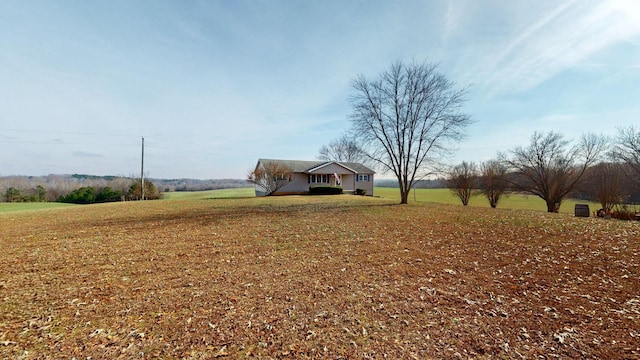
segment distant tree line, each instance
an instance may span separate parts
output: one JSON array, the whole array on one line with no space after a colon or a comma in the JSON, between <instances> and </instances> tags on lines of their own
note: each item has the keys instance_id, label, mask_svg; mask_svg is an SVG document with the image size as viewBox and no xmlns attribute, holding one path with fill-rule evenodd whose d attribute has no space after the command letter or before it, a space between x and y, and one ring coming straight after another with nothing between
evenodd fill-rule
<instances>
[{"instance_id":1,"label":"distant tree line","mask_svg":"<svg viewBox=\"0 0 640 360\"><path fill-rule=\"evenodd\" d=\"M619 129L616 137L611 139L606 137L587 134L575 143L565 140L563 135L555 132L541 133L537 132L532 135L529 145L516 147L505 153L499 153L497 158L481 163L479 167L475 162L463 162L450 168L446 178L446 184L460 199L463 204L467 205L471 196L482 195L486 197L492 207L496 207L502 195L509 192L527 193L539 197L545 201L548 212L557 212L563 200L570 197L593 201L602 205L598 215L625 218L635 218L636 209L629 209L628 204L640 204L640 128L631 127Z\"/></svg>"},{"instance_id":2,"label":"distant tree line","mask_svg":"<svg viewBox=\"0 0 640 360\"><path fill-rule=\"evenodd\" d=\"M116 176L100 176L77 174L70 175L22 176L10 176L0 177L0 202L53 202L57 201L77 203L95 203L128 200L139 200L142 196L139 178ZM245 187L249 184L244 180L227 179L217 180L173 179L145 179L145 199L152 199L159 198L161 192L178 191L195 191L228 188Z\"/></svg>"},{"instance_id":3,"label":"distant tree line","mask_svg":"<svg viewBox=\"0 0 640 360\"><path fill-rule=\"evenodd\" d=\"M161 192L188 191L202 191L222 189L233 188L241 188L250 186L248 182L244 179L207 179L203 180L197 179L153 179L153 181L158 187Z\"/></svg>"},{"instance_id":4,"label":"distant tree line","mask_svg":"<svg viewBox=\"0 0 640 360\"><path fill-rule=\"evenodd\" d=\"M7 202L26 202L39 201L54 202L67 195L77 189L84 187L92 187L100 189L107 187L126 193L131 185L133 179L124 177L101 177L75 174L70 175L24 176L10 176L0 177L0 201Z\"/></svg>"},{"instance_id":5,"label":"distant tree line","mask_svg":"<svg viewBox=\"0 0 640 360\"><path fill-rule=\"evenodd\" d=\"M100 177L79 175L63 176L50 176L44 177L20 177L16 176L0 178L0 194L2 194L2 201L9 202L59 202L85 204L133 200L140 200L142 196L140 179L113 177ZM149 200L157 199L161 196L152 181L145 181L145 190L144 199Z\"/></svg>"}]
</instances>

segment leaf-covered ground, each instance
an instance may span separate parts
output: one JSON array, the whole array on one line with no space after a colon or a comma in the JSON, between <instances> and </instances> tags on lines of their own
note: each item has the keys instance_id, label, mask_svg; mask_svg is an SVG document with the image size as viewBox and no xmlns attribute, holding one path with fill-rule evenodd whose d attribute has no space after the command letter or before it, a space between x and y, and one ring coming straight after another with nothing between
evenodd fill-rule
<instances>
[{"instance_id":1,"label":"leaf-covered ground","mask_svg":"<svg viewBox=\"0 0 640 360\"><path fill-rule=\"evenodd\" d=\"M174 358L197 359L222 358L515 358L582 358L617 359L640 358L640 223L574 217L567 215L422 204L400 206L381 199L346 196L149 202L109 204L47 211L0 214L0 358Z\"/></svg>"}]
</instances>

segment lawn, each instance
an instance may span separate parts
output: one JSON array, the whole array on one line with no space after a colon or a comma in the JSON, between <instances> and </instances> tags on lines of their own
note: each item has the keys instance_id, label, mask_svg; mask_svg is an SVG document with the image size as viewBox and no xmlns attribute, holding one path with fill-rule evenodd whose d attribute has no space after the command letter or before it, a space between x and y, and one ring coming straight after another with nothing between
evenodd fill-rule
<instances>
[{"instance_id":1,"label":"lawn","mask_svg":"<svg viewBox=\"0 0 640 360\"><path fill-rule=\"evenodd\" d=\"M188 192L173 192L163 193L163 199L170 200L186 200L255 197L255 191L252 186L251 188L224 189L208 191ZM458 205L462 206L461 202L457 196L452 193L449 189L416 189L411 191L409 202L422 202L444 204ZM503 197L498 206L499 208L540 211L546 212L546 203L541 199L532 195L512 194ZM575 203L582 203L589 204L590 208L593 212L600 208L599 204L593 202L571 199L567 199L563 203L560 209L561 213L573 214ZM374 190L374 196L399 202L401 197L397 188L388 188L376 187ZM483 196L475 196L471 198L469 206L490 208L488 201Z\"/></svg>"},{"instance_id":2,"label":"lawn","mask_svg":"<svg viewBox=\"0 0 640 360\"><path fill-rule=\"evenodd\" d=\"M254 357L259 358L590 358L627 359L640 357L640 228L637 223L518 210L492 209L417 202L402 206L389 199L345 195L132 202L70 207L51 211L0 213L0 299L0 358L178 358L193 359Z\"/></svg>"},{"instance_id":3,"label":"lawn","mask_svg":"<svg viewBox=\"0 0 640 360\"><path fill-rule=\"evenodd\" d=\"M429 202L434 203L458 205L463 206L460 200L450 189L415 189L410 192L409 202ZM498 204L498 208L527 210L540 211L547 211L546 204L541 198L532 195L514 194L504 195ZM572 199L567 199L561 204L560 212L573 214L575 205L577 203L589 205L592 212L597 211L601 206L597 203L588 201ZM395 200L400 201L400 194L398 188L384 188L376 187L373 195ZM474 196L470 199L469 206L490 208L489 202L484 196Z\"/></svg>"},{"instance_id":4,"label":"lawn","mask_svg":"<svg viewBox=\"0 0 640 360\"><path fill-rule=\"evenodd\" d=\"M56 209L60 208L69 207L76 206L71 204L60 203L54 202L32 202L16 203L12 203L0 202L0 213L11 212L42 210Z\"/></svg>"},{"instance_id":5,"label":"lawn","mask_svg":"<svg viewBox=\"0 0 640 360\"><path fill-rule=\"evenodd\" d=\"M252 186L247 188L240 188L185 192L170 192L162 193L162 200L199 200L233 198L250 198L255 197L255 190ZM421 202L458 205L462 206L460 200L449 189L416 189L411 192L408 202ZM543 200L537 197L529 195L513 194L504 197L499 204L498 208L542 211L546 211L546 206ZM0 213L5 212L51 209L75 205L57 203L0 203ZM570 199L566 199L560 208L560 212L573 214L575 203L587 203L593 212L600 208L599 204L592 202ZM377 187L373 190L375 196L400 202L399 190L395 188L385 188ZM471 198L469 206L490 208L488 202L483 196L475 196Z\"/></svg>"},{"instance_id":6,"label":"lawn","mask_svg":"<svg viewBox=\"0 0 640 360\"><path fill-rule=\"evenodd\" d=\"M238 198L255 197L255 188L251 187L249 188L240 188L222 189L205 191L175 192L168 192L162 193L162 199L169 200L195 200L210 199L233 198Z\"/></svg>"}]
</instances>

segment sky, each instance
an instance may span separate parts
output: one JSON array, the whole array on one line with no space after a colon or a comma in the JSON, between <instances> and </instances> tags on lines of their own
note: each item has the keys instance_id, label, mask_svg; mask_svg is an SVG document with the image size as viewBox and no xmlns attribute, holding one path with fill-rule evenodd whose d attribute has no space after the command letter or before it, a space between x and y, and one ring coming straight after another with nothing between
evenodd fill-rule
<instances>
[{"instance_id":1,"label":"sky","mask_svg":"<svg viewBox=\"0 0 640 360\"><path fill-rule=\"evenodd\" d=\"M77 174L139 176L142 165L142 141L144 137L144 174L150 178L243 179L260 158L316 160L319 148L344 134L349 128L351 82L358 74L374 80L396 61L432 63L459 88L466 88L468 100L462 109L475 121L449 161L485 161L518 145L527 145L533 132L557 131L570 140L588 132L613 136L618 128L640 124L640 2L633 0L535 0L505 1L461 0L449 1L325 0L319 1L270 0L230 1L152 0L74 1L0 0L0 176L17 175Z\"/></svg>"}]
</instances>

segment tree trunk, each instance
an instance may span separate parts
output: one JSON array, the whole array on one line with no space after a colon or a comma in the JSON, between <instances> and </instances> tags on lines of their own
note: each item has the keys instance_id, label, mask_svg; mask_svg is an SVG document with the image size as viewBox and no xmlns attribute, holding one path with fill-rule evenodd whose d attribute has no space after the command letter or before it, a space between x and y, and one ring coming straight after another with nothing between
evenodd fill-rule
<instances>
[{"instance_id":1,"label":"tree trunk","mask_svg":"<svg viewBox=\"0 0 640 360\"><path fill-rule=\"evenodd\" d=\"M406 204L408 203L408 199L410 191L410 189L403 189L405 190L401 190L401 204Z\"/></svg>"},{"instance_id":2,"label":"tree trunk","mask_svg":"<svg viewBox=\"0 0 640 360\"><path fill-rule=\"evenodd\" d=\"M553 200L548 200L546 201L547 207L547 211L550 213L558 213L559 211L560 206L560 202L557 202Z\"/></svg>"}]
</instances>

